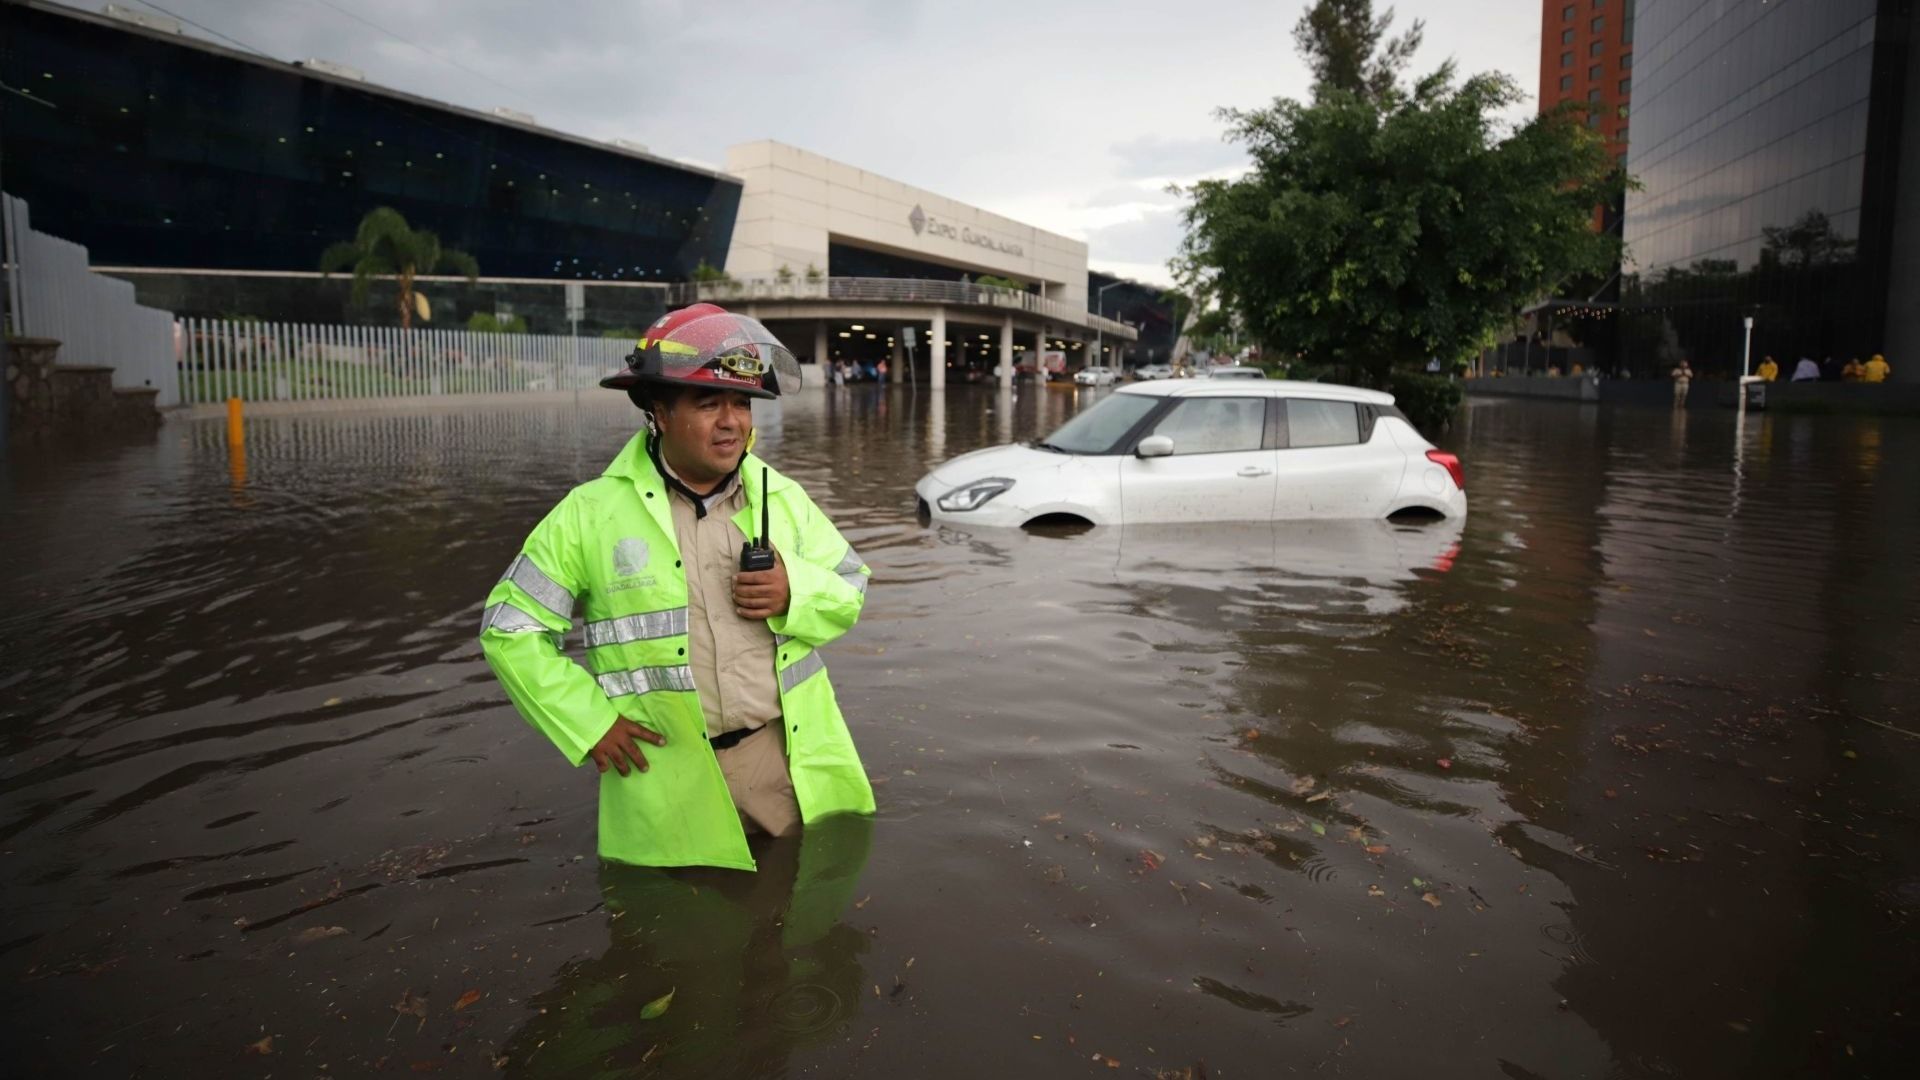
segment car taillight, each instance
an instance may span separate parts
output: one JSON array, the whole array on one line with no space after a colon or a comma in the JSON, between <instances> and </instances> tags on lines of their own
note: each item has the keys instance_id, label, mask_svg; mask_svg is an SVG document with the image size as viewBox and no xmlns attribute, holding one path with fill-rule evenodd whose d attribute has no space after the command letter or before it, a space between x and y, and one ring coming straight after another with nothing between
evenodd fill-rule
<instances>
[{"instance_id":1,"label":"car taillight","mask_svg":"<svg viewBox=\"0 0 1920 1080\"><path fill-rule=\"evenodd\" d=\"M1427 458L1434 463L1443 466L1450 475L1457 488L1464 492L1464 470L1459 458L1454 454L1438 450L1429 450L1426 454Z\"/></svg>"}]
</instances>

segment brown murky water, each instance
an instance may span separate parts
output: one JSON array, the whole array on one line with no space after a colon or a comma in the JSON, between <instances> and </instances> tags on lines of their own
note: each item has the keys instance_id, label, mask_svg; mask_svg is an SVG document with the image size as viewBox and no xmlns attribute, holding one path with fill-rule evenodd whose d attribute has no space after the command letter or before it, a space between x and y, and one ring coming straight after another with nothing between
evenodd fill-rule
<instances>
[{"instance_id":1,"label":"brown murky water","mask_svg":"<svg viewBox=\"0 0 1920 1080\"><path fill-rule=\"evenodd\" d=\"M173 424L151 445L7 465L0 584L4 1010L9 1075L989 1076L1206 1074L1211 1076L1712 1077L1905 1074L1920 1025L1920 781L1919 422L1811 417L1758 419L1736 441L1732 417L1508 403L1474 406L1447 442L1465 456L1474 511L1463 527L1348 523L1028 536L922 527L911 515L911 483L946 456L1050 429L1088 394L816 390L763 419L763 449L830 510L876 571L863 623L827 654L882 811L765 852L760 875L603 870L593 857L593 774L572 769L504 704L473 642L481 599L537 516L614 453L634 419L623 403L255 420L239 461L216 424Z\"/></svg>"}]
</instances>

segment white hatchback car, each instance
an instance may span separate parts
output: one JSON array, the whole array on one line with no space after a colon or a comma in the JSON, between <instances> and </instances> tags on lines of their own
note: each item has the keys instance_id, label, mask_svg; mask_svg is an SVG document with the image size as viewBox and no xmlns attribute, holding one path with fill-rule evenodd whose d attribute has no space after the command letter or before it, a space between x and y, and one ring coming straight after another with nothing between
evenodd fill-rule
<instances>
[{"instance_id":1,"label":"white hatchback car","mask_svg":"<svg viewBox=\"0 0 1920 1080\"><path fill-rule=\"evenodd\" d=\"M1467 506L1461 462L1423 439L1385 393L1329 384L1271 380L1130 383L1088 408L1043 440L976 451L945 462L916 484L921 509L935 520L1004 527L1079 520L1095 525L1386 517L1409 510L1463 518Z\"/></svg>"},{"instance_id":2,"label":"white hatchback car","mask_svg":"<svg viewBox=\"0 0 1920 1080\"><path fill-rule=\"evenodd\" d=\"M1112 385L1118 381L1118 373L1110 368L1102 366L1087 366L1076 372L1073 377L1074 382L1079 385L1103 386Z\"/></svg>"}]
</instances>

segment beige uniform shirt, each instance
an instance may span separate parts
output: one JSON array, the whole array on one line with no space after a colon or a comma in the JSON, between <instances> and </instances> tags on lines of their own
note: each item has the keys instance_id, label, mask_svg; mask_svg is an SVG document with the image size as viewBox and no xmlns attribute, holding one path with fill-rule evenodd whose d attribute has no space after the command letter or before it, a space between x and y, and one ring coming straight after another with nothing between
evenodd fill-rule
<instances>
[{"instance_id":1,"label":"beige uniform shirt","mask_svg":"<svg viewBox=\"0 0 1920 1080\"><path fill-rule=\"evenodd\" d=\"M731 519L747 502L737 472L725 485L706 500L708 511L702 518L684 492L671 492L669 502L688 588L688 658L710 736L742 728L758 728L780 717L774 635L764 620L747 620L737 614L732 592L745 537Z\"/></svg>"}]
</instances>

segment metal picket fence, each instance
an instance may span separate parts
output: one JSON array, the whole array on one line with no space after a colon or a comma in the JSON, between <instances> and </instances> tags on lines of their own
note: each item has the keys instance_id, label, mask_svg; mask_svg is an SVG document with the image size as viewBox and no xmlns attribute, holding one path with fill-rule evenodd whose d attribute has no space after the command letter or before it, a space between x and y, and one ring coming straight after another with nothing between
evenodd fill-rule
<instances>
[{"instance_id":1,"label":"metal picket fence","mask_svg":"<svg viewBox=\"0 0 1920 1080\"><path fill-rule=\"evenodd\" d=\"M479 332L460 330L307 324L188 318L176 322L181 401L187 405L217 403L234 397L247 401L301 401L519 393L592 388L603 375L619 367L633 346L632 340Z\"/></svg>"}]
</instances>

